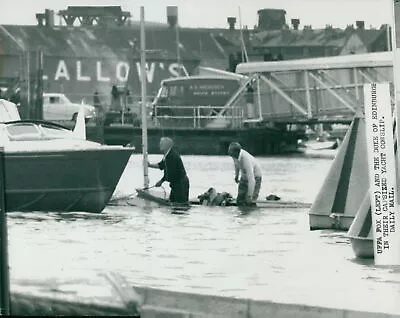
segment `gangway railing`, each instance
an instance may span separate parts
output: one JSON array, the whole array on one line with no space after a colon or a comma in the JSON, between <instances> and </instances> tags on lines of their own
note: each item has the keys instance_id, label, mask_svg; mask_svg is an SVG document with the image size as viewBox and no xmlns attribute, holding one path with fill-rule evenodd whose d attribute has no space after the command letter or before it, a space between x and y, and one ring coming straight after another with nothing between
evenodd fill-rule
<instances>
[{"instance_id":1,"label":"gangway railing","mask_svg":"<svg viewBox=\"0 0 400 318\"><path fill-rule=\"evenodd\" d=\"M293 122L304 121L333 120L344 117L350 118L358 112L363 112L364 103L363 90L364 84L374 82L386 82L393 83L393 52L387 52L303 59L274 62L254 62L242 63L237 66L236 73L255 78L260 85L256 92L258 96L257 104L261 111L262 121L289 121L291 116ZM392 92L392 106L394 106L394 92Z\"/></svg>"},{"instance_id":2,"label":"gangway railing","mask_svg":"<svg viewBox=\"0 0 400 318\"><path fill-rule=\"evenodd\" d=\"M196 129L205 128L240 128L243 126L244 118L244 112L242 108L238 107L233 107L226 109L223 115L220 114L221 110L225 108L225 106L162 106L156 105L153 109L153 117L156 127L167 128L171 127L178 128L192 128Z\"/></svg>"}]
</instances>

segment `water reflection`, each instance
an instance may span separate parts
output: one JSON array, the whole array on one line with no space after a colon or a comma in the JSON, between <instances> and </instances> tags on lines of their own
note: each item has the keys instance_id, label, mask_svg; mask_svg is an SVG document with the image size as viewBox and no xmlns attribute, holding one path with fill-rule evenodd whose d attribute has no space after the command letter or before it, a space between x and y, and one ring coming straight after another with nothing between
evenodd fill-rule
<instances>
[{"instance_id":1,"label":"water reflection","mask_svg":"<svg viewBox=\"0 0 400 318\"><path fill-rule=\"evenodd\" d=\"M31 213L24 212L16 213L8 213L8 219L15 220L15 224L26 224L24 221L44 222L48 221L63 222L74 222L83 220L88 222L97 221L103 221L104 224L113 224L118 223L127 218L128 216L123 214L113 213L97 213L75 212L29 212Z\"/></svg>"}]
</instances>

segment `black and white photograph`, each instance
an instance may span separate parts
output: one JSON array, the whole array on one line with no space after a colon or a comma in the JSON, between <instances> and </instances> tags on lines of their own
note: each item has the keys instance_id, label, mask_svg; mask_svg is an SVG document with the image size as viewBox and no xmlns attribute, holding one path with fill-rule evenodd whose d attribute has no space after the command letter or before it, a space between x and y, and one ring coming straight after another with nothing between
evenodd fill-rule
<instances>
[{"instance_id":1,"label":"black and white photograph","mask_svg":"<svg viewBox=\"0 0 400 318\"><path fill-rule=\"evenodd\" d=\"M174 0L146 0L0 0L0 316L125 316L145 318L379 318L400 317L400 156L398 149L400 110L400 0Z\"/></svg>"}]
</instances>

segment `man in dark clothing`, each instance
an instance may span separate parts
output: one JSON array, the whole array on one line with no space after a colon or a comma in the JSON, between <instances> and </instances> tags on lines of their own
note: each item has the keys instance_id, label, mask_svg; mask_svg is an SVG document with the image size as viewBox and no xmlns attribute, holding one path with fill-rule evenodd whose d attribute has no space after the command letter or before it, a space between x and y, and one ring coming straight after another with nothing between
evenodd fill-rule
<instances>
[{"instance_id":1,"label":"man in dark clothing","mask_svg":"<svg viewBox=\"0 0 400 318\"><path fill-rule=\"evenodd\" d=\"M121 109L120 100L120 96L119 91L116 85L114 85L112 86L111 95L111 110L116 111L120 111Z\"/></svg>"},{"instance_id":2,"label":"man in dark clothing","mask_svg":"<svg viewBox=\"0 0 400 318\"><path fill-rule=\"evenodd\" d=\"M173 140L167 137L163 137L160 141L160 150L164 153L164 157L159 163L155 164L148 163L149 168L157 168L164 171L164 175L162 179L158 182L157 182L156 186L159 187L166 181L169 181L171 190L169 199L171 203L188 204L189 202L189 180L186 173L183 163L179 154L175 150L173 146Z\"/></svg>"},{"instance_id":3,"label":"man in dark clothing","mask_svg":"<svg viewBox=\"0 0 400 318\"><path fill-rule=\"evenodd\" d=\"M248 119L252 119L255 117L254 112L254 90L251 85L252 84L248 84L247 87L246 97L247 115Z\"/></svg>"}]
</instances>

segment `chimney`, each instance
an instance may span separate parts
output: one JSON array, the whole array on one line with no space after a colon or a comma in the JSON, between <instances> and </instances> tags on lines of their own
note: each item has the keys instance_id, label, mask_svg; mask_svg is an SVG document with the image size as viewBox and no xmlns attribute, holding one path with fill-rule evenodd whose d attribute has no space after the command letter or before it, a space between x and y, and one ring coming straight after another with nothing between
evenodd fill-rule
<instances>
[{"instance_id":1,"label":"chimney","mask_svg":"<svg viewBox=\"0 0 400 318\"><path fill-rule=\"evenodd\" d=\"M365 28L365 22L363 21L356 21L356 23L357 29L364 30Z\"/></svg>"},{"instance_id":2,"label":"chimney","mask_svg":"<svg viewBox=\"0 0 400 318\"><path fill-rule=\"evenodd\" d=\"M51 27L55 26L54 25L54 10L45 9L45 18L46 26Z\"/></svg>"},{"instance_id":3,"label":"chimney","mask_svg":"<svg viewBox=\"0 0 400 318\"><path fill-rule=\"evenodd\" d=\"M229 25L229 30L233 30L235 29L236 17L229 17L228 16L227 21Z\"/></svg>"},{"instance_id":4,"label":"chimney","mask_svg":"<svg viewBox=\"0 0 400 318\"><path fill-rule=\"evenodd\" d=\"M37 13L36 16L36 18L38 22L38 26L42 26L44 25L45 15L46 14L41 13Z\"/></svg>"},{"instance_id":5,"label":"chimney","mask_svg":"<svg viewBox=\"0 0 400 318\"><path fill-rule=\"evenodd\" d=\"M167 6L167 21L169 25L171 28L175 27L178 23L178 7L176 6Z\"/></svg>"},{"instance_id":6,"label":"chimney","mask_svg":"<svg viewBox=\"0 0 400 318\"><path fill-rule=\"evenodd\" d=\"M285 14L286 16L286 11L281 9L262 9L257 12L259 17L258 22L258 28L261 30L281 30L286 23Z\"/></svg>"},{"instance_id":7,"label":"chimney","mask_svg":"<svg viewBox=\"0 0 400 318\"><path fill-rule=\"evenodd\" d=\"M300 23L300 19L296 19L298 18L294 19L291 19L291 23L293 27L294 30L298 30L299 28Z\"/></svg>"},{"instance_id":8,"label":"chimney","mask_svg":"<svg viewBox=\"0 0 400 318\"><path fill-rule=\"evenodd\" d=\"M303 32L304 37L307 38L307 39L312 37L313 35L313 30L311 25L304 25Z\"/></svg>"}]
</instances>

